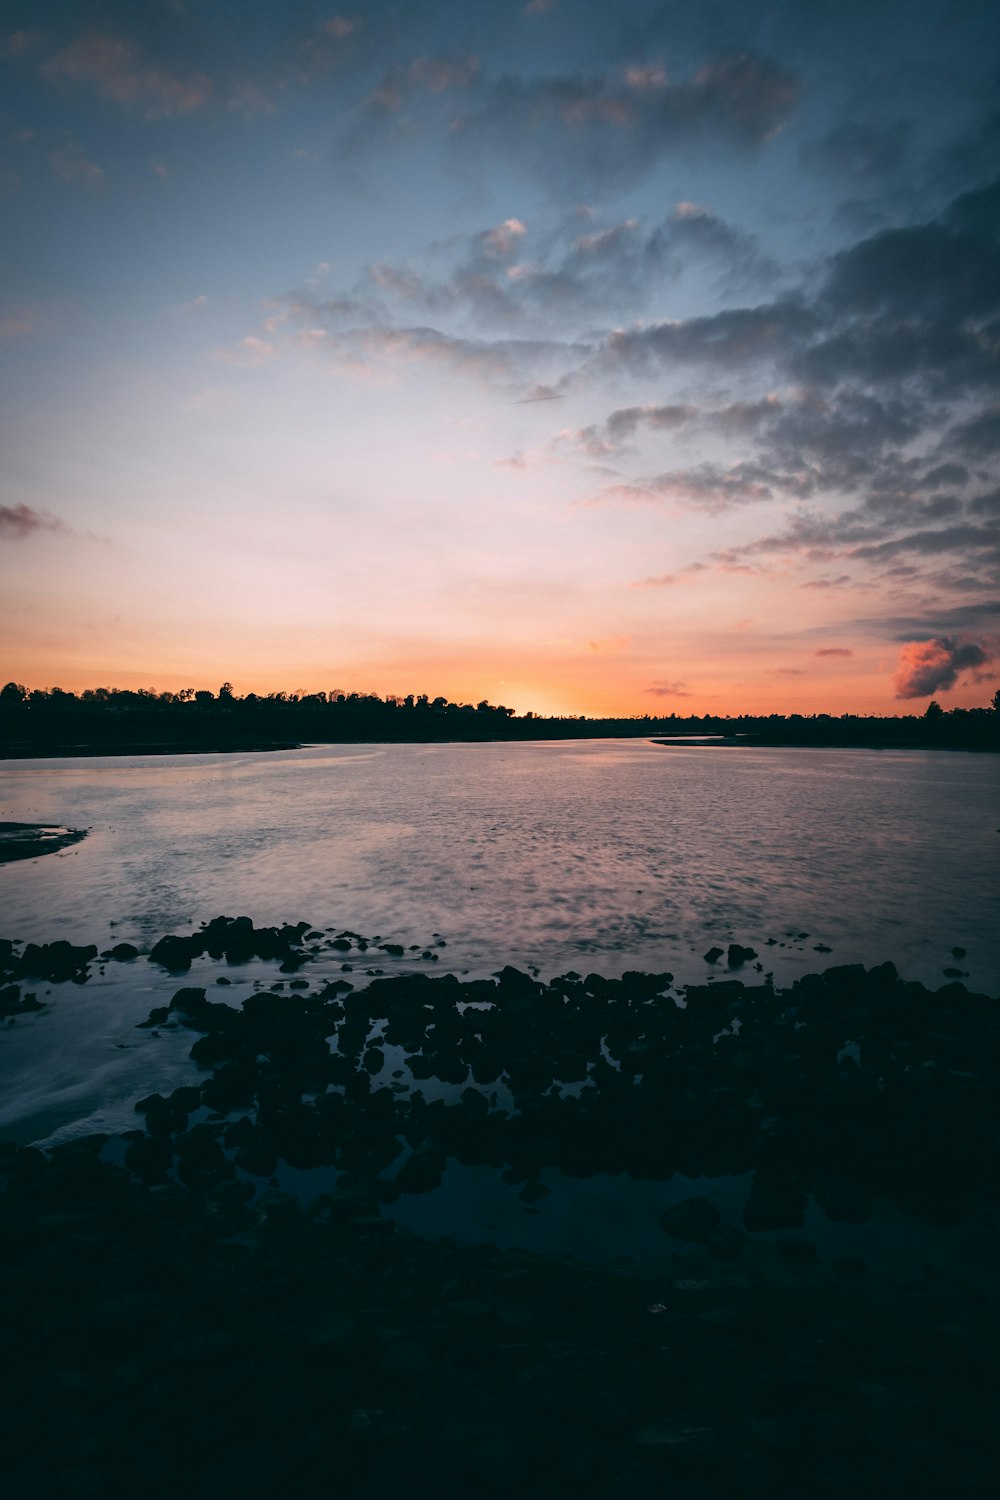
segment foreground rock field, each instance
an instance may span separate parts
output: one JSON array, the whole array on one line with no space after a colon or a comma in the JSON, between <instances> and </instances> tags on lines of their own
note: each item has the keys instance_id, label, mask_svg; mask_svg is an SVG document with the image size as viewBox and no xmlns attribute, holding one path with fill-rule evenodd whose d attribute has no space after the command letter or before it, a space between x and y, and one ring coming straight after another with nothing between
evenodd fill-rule
<instances>
[{"instance_id":1,"label":"foreground rock field","mask_svg":"<svg viewBox=\"0 0 1000 1500\"><path fill-rule=\"evenodd\" d=\"M320 1485L342 1495L529 1496L803 1496L994 1493L999 1265L973 1280L931 1263L917 1276L872 1271L861 1255L827 1257L804 1230L810 1203L834 1223L864 1224L885 1199L914 1220L997 1242L1000 1161L1000 1010L954 981L933 992L899 978L893 966L831 968L781 989L733 976L678 991L667 974L567 975L546 984L512 968L471 983L444 973L359 974L387 945L348 932L327 939L303 923L268 930L222 917L189 937L163 938L149 958L185 982L137 1026L192 1031L190 1083L136 1102L136 1128L121 1138L88 1135L49 1149L0 1145L0 1328L0 1484L8 1495L266 1495ZM613 1264L411 1235L386 1211L405 1194L437 1194L454 1163L491 1169L516 1190L528 1214L563 1180L606 1174L651 1183L748 1175L745 1202L728 1217L702 1192L664 1203L661 1254ZM0 1004L12 1020L38 1008L40 980L63 986L32 1024L51 1024L95 963L146 963L128 944L108 950L0 945ZM274 983L228 1005L226 970L252 958L274 963ZM276 1174L287 1166L323 1179L315 1194L281 1192Z\"/></svg>"}]
</instances>

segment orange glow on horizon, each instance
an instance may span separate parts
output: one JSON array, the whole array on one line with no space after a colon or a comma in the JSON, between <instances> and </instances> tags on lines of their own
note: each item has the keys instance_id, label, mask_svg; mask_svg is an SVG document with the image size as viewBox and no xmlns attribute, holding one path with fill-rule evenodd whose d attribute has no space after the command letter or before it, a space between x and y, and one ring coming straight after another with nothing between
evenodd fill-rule
<instances>
[{"instance_id":1,"label":"orange glow on horizon","mask_svg":"<svg viewBox=\"0 0 1000 1500\"><path fill-rule=\"evenodd\" d=\"M897 700L885 678L885 662L815 661L785 671L743 659L738 684L707 662L697 672L687 667L691 686L651 693L647 683L669 677L667 673L640 673L633 662L578 657L544 664L487 658L449 660L420 656L389 663L375 661L329 668L311 664L263 672L241 663L218 666L201 661L139 671L128 661L97 666L59 664L39 653L14 671L0 672L3 681L18 681L30 689L58 687L77 694L97 686L175 692L188 688L217 691L223 682L230 681L237 698L246 694L336 692L404 696L409 693L474 704L484 699L513 708L519 717L530 711L542 717L650 718L791 714L920 715L929 699ZM988 706L994 686L971 683L935 694L944 708Z\"/></svg>"}]
</instances>

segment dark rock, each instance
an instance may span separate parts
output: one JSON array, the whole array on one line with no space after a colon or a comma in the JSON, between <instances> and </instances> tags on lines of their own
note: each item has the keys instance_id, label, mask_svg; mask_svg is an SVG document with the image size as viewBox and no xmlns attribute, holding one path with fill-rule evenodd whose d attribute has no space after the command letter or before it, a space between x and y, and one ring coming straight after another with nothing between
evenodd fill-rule
<instances>
[{"instance_id":1,"label":"dark rock","mask_svg":"<svg viewBox=\"0 0 1000 1500\"><path fill-rule=\"evenodd\" d=\"M720 1215L715 1206L702 1196L696 1196L682 1201L669 1208L661 1215L660 1222L663 1228L675 1238L702 1243L707 1241L720 1222Z\"/></svg>"},{"instance_id":2,"label":"dark rock","mask_svg":"<svg viewBox=\"0 0 1000 1500\"><path fill-rule=\"evenodd\" d=\"M59 940L49 944L28 943L21 954L14 971L16 977L34 976L56 982L74 981L83 983L88 976L90 962L99 955L96 945L75 946L64 940Z\"/></svg>"},{"instance_id":3,"label":"dark rock","mask_svg":"<svg viewBox=\"0 0 1000 1500\"><path fill-rule=\"evenodd\" d=\"M184 971L190 968L193 957L197 956L199 948L191 943L191 940L173 935L166 935L153 946L149 956L149 962L156 963L176 972Z\"/></svg>"},{"instance_id":4,"label":"dark rock","mask_svg":"<svg viewBox=\"0 0 1000 1500\"><path fill-rule=\"evenodd\" d=\"M169 1007L156 1007L150 1011L148 1019L142 1023L138 1023L136 1029L147 1029L164 1024L169 1019Z\"/></svg>"},{"instance_id":5,"label":"dark rock","mask_svg":"<svg viewBox=\"0 0 1000 1500\"><path fill-rule=\"evenodd\" d=\"M727 949L727 961L730 968L737 967L744 963L757 958L756 950L733 942Z\"/></svg>"},{"instance_id":6,"label":"dark rock","mask_svg":"<svg viewBox=\"0 0 1000 1500\"><path fill-rule=\"evenodd\" d=\"M709 963L714 964L717 960L723 956L724 950L720 947L713 945L703 956L704 960Z\"/></svg>"}]
</instances>

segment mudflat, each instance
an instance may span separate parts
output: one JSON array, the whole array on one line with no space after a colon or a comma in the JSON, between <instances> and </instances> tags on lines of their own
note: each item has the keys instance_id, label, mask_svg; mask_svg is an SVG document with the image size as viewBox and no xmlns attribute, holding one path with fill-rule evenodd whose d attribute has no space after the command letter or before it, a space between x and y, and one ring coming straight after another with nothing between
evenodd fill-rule
<instances>
[{"instance_id":1,"label":"mudflat","mask_svg":"<svg viewBox=\"0 0 1000 1500\"><path fill-rule=\"evenodd\" d=\"M66 849L86 837L87 831L59 826L14 822L0 822L0 864L38 857Z\"/></svg>"}]
</instances>

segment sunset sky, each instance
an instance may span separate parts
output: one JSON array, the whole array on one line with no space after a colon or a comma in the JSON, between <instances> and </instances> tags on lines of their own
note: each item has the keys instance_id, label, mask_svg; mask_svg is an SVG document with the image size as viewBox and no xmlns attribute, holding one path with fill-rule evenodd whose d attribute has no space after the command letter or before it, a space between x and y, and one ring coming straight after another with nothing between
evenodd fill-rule
<instances>
[{"instance_id":1,"label":"sunset sky","mask_svg":"<svg viewBox=\"0 0 1000 1500\"><path fill-rule=\"evenodd\" d=\"M641 0L376 0L350 8L256 0L5 0L0 38L0 372L4 394L0 434L0 680L74 689L97 685L439 693L545 713L922 712L931 695L949 706L987 704L1000 679L1000 7L968 0L818 0L645 3Z\"/></svg>"}]
</instances>

